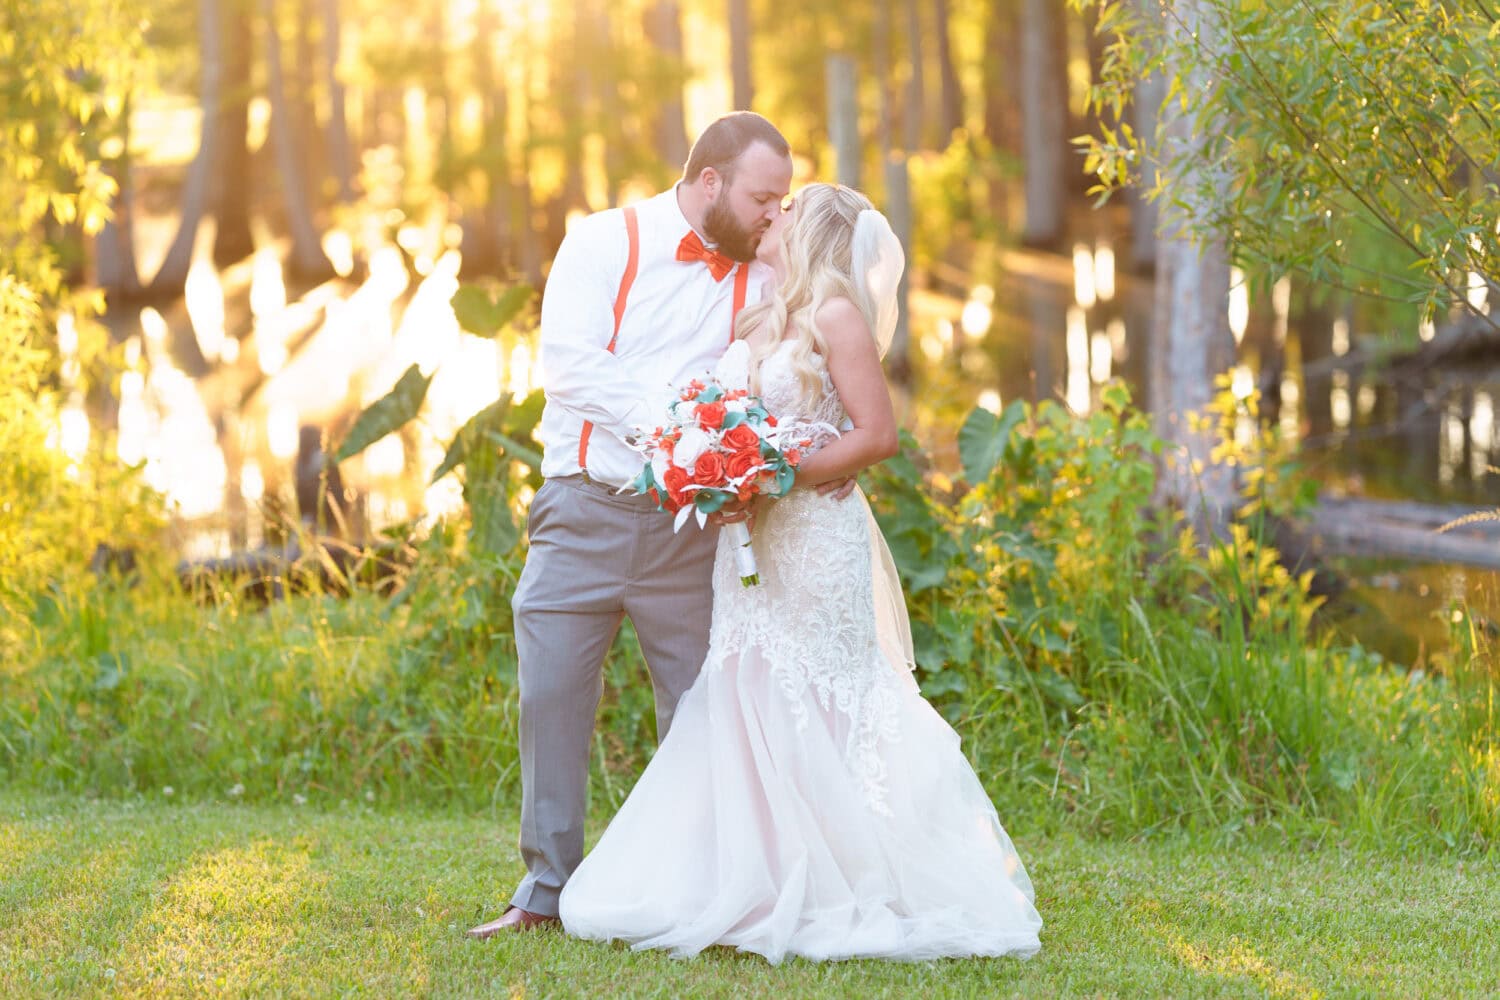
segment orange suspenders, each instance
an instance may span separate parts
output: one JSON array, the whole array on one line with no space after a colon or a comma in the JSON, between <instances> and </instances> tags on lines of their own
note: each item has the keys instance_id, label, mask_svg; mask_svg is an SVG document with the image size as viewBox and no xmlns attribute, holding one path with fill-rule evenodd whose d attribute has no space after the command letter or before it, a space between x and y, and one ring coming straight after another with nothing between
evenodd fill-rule
<instances>
[{"instance_id":1,"label":"orange suspenders","mask_svg":"<svg viewBox=\"0 0 1500 1000\"><path fill-rule=\"evenodd\" d=\"M613 309L614 323L612 336L605 350L614 353L629 293L637 272L639 253L639 233L636 209L631 206L623 209L628 238L628 259L619 287ZM734 322L745 303L748 284L748 264L740 263L736 269L733 303L729 339L732 344L734 336ZM588 445L594 424L584 420L580 436L578 462L581 471L588 471L586 464Z\"/></svg>"}]
</instances>

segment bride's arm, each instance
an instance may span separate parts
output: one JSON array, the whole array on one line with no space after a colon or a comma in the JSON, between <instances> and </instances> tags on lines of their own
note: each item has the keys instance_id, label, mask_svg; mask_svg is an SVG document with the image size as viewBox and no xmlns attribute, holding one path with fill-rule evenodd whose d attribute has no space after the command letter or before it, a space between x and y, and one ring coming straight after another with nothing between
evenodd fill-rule
<instances>
[{"instance_id":1,"label":"bride's arm","mask_svg":"<svg viewBox=\"0 0 1500 1000\"><path fill-rule=\"evenodd\" d=\"M876 343L859 309L845 297L830 299L819 308L814 320L824 337L829 375L853 427L825 447L806 457L797 470L796 485L810 487L854 476L863 469L892 456L899 450L898 430Z\"/></svg>"}]
</instances>

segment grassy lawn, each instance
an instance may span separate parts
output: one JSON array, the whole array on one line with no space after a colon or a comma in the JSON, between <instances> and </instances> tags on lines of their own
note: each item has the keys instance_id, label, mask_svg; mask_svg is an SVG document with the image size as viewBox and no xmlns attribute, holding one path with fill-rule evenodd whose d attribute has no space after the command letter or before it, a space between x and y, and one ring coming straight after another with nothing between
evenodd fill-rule
<instances>
[{"instance_id":1,"label":"grassy lawn","mask_svg":"<svg viewBox=\"0 0 1500 1000\"><path fill-rule=\"evenodd\" d=\"M122 995L802 997L1203 996L1500 996L1500 872L1493 863L1287 847L1269 835L1223 848L1183 838L1140 843L1016 838L1038 886L1044 950L1032 960L947 961L912 965L872 962L770 966L758 957L718 951L689 962L575 941L553 931L482 943L465 940L463 929L496 913L518 874L514 819L383 813L354 806L341 810L171 802L94 802L73 798L30 799L0 794L0 997Z\"/></svg>"}]
</instances>

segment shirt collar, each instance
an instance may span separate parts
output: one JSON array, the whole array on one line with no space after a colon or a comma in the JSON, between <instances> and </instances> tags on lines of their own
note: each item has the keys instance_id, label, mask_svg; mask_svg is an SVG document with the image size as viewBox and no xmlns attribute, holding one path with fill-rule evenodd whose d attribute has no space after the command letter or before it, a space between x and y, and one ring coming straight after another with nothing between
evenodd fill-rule
<instances>
[{"instance_id":1,"label":"shirt collar","mask_svg":"<svg viewBox=\"0 0 1500 1000\"><path fill-rule=\"evenodd\" d=\"M681 210L677 195L681 182L679 182L660 196L670 205L669 224L676 229L683 237L689 232L695 232L708 249L717 249L717 243L709 240L706 235L691 225Z\"/></svg>"}]
</instances>

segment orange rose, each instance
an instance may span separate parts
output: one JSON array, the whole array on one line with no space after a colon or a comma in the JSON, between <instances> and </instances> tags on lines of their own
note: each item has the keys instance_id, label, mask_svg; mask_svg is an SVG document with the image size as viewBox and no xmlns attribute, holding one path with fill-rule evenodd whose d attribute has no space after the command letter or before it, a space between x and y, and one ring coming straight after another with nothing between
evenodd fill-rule
<instances>
[{"instance_id":1,"label":"orange rose","mask_svg":"<svg viewBox=\"0 0 1500 1000\"><path fill-rule=\"evenodd\" d=\"M695 416L700 426L706 429L717 429L722 427L726 413L726 409L723 402L716 402L710 403L701 403L696 407Z\"/></svg>"},{"instance_id":2,"label":"orange rose","mask_svg":"<svg viewBox=\"0 0 1500 1000\"><path fill-rule=\"evenodd\" d=\"M761 463L760 455L758 450L744 450L738 451L729 458L726 464L726 474L729 479L738 479L747 475Z\"/></svg>"},{"instance_id":3,"label":"orange rose","mask_svg":"<svg viewBox=\"0 0 1500 1000\"><path fill-rule=\"evenodd\" d=\"M721 440L726 447L735 452L754 450L758 453L759 445L759 437L751 426L742 423L725 432Z\"/></svg>"},{"instance_id":4,"label":"orange rose","mask_svg":"<svg viewBox=\"0 0 1500 1000\"><path fill-rule=\"evenodd\" d=\"M721 482L725 476L725 462L723 456L716 452L709 451L700 456L695 463L691 481L699 485L715 485Z\"/></svg>"},{"instance_id":5,"label":"orange rose","mask_svg":"<svg viewBox=\"0 0 1500 1000\"><path fill-rule=\"evenodd\" d=\"M669 466L663 477L663 485L668 490L669 506L675 509L681 507L686 499L682 491L691 481L687 472L676 466Z\"/></svg>"},{"instance_id":6,"label":"orange rose","mask_svg":"<svg viewBox=\"0 0 1500 1000\"><path fill-rule=\"evenodd\" d=\"M800 451L796 449L789 449L784 454L785 459L789 465L796 466L800 463L802 455Z\"/></svg>"}]
</instances>

